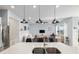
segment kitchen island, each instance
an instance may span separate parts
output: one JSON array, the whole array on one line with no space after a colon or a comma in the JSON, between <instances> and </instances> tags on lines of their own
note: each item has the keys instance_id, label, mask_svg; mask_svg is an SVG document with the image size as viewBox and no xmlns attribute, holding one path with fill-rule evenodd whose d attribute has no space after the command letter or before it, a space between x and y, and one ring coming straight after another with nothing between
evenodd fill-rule
<instances>
[{"instance_id":1,"label":"kitchen island","mask_svg":"<svg viewBox=\"0 0 79 59\"><path fill-rule=\"evenodd\" d=\"M0 53L1 54L32 54L32 50L37 47L44 47L44 45L44 43L40 42L41 43L37 42L33 43L35 42L28 43L24 42L20 42L22 43L18 43L8 48L1 52ZM45 47L52 47L56 48L61 51L61 54L78 54L79 52L78 51L78 47L69 46L64 44L65 43L55 42L51 43L53 42L49 43L45 43L47 44Z\"/></svg>"}]
</instances>

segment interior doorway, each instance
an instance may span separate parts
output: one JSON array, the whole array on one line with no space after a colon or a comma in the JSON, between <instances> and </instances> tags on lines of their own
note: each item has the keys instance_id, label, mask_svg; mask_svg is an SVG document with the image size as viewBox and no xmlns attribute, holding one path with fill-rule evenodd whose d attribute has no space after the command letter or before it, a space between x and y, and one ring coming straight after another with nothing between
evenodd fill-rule
<instances>
[{"instance_id":1,"label":"interior doorway","mask_svg":"<svg viewBox=\"0 0 79 59\"><path fill-rule=\"evenodd\" d=\"M65 43L66 45L67 41L66 43L67 31L67 24L65 23L60 23L62 24L58 24L56 27L56 35L60 37L57 39L60 39L60 42Z\"/></svg>"}]
</instances>

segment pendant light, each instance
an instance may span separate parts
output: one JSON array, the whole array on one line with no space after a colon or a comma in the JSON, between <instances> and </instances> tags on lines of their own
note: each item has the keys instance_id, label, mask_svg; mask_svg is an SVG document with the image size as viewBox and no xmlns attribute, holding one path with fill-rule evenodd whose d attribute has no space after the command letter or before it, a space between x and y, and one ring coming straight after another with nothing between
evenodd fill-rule
<instances>
[{"instance_id":1,"label":"pendant light","mask_svg":"<svg viewBox=\"0 0 79 59\"><path fill-rule=\"evenodd\" d=\"M54 21L53 19L52 23L55 24L60 22L56 20L56 5L54 8Z\"/></svg>"},{"instance_id":2,"label":"pendant light","mask_svg":"<svg viewBox=\"0 0 79 59\"><path fill-rule=\"evenodd\" d=\"M26 15L25 14L26 14L25 10L26 12L26 6L24 4L24 10L23 8L24 11L24 17L22 21L20 22L24 24L28 23L28 21L26 21Z\"/></svg>"},{"instance_id":3,"label":"pendant light","mask_svg":"<svg viewBox=\"0 0 79 59\"><path fill-rule=\"evenodd\" d=\"M39 20L36 21L36 23L43 23L43 22L40 18L40 4L39 6Z\"/></svg>"}]
</instances>

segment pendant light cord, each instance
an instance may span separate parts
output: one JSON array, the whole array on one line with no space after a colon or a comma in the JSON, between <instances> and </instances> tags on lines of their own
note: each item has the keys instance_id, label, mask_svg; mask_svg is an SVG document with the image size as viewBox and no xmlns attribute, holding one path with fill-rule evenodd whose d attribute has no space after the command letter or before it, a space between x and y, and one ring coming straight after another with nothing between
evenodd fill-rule
<instances>
[{"instance_id":1,"label":"pendant light cord","mask_svg":"<svg viewBox=\"0 0 79 59\"><path fill-rule=\"evenodd\" d=\"M39 6L39 19L40 17L40 4Z\"/></svg>"},{"instance_id":2,"label":"pendant light cord","mask_svg":"<svg viewBox=\"0 0 79 59\"><path fill-rule=\"evenodd\" d=\"M54 20L56 17L56 5L54 8Z\"/></svg>"},{"instance_id":3,"label":"pendant light cord","mask_svg":"<svg viewBox=\"0 0 79 59\"><path fill-rule=\"evenodd\" d=\"M25 4L24 7L24 20L25 18L25 12L26 8L25 10Z\"/></svg>"}]
</instances>

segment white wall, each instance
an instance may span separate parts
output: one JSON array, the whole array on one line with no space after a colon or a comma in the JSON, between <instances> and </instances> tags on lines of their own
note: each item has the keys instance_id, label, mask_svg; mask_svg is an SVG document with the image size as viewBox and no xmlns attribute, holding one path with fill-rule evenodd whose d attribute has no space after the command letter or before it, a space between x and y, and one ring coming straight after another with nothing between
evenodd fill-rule
<instances>
[{"instance_id":1,"label":"white wall","mask_svg":"<svg viewBox=\"0 0 79 59\"><path fill-rule=\"evenodd\" d=\"M22 42L22 40L25 35L27 37L28 34L30 32L27 30L25 31L24 30L21 30L21 29L24 29L24 26L27 26L28 27L28 25L27 24L21 24L20 21L23 19L20 19L20 17L18 17L16 14L13 13L12 11L9 10L8 12L8 25L11 25L9 24L10 20L9 17L13 17L14 19L19 22L19 27L18 28L20 29L17 31L18 33L17 37L18 39L15 40L19 42ZM18 31L19 31L19 32Z\"/></svg>"},{"instance_id":2,"label":"white wall","mask_svg":"<svg viewBox=\"0 0 79 59\"><path fill-rule=\"evenodd\" d=\"M23 24L19 22L20 23L19 28L19 39L21 43L23 39L23 37L27 37L29 32L28 27L28 24ZM24 31L24 26L26 26L27 28L28 29Z\"/></svg>"},{"instance_id":3,"label":"white wall","mask_svg":"<svg viewBox=\"0 0 79 59\"><path fill-rule=\"evenodd\" d=\"M67 36L69 39L69 45L72 45L72 33L73 35L72 30L72 17L68 17L70 18L64 18L64 20L58 24L57 25L66 23L67 25ZM66 42L65 39L64 41Z\"/></svg>"},{"instance_id":4,"label":"white wall","mask_svg":"<svg viewBox=\"0 0 79 59\"><path fill-rule=\"evenodd\" d=\"M33 36L36 35L41 35L39 32L39 30L45 30L44 36L45 35L47 35L48 36L53 33L56 33L56 28L54 24L38 24L34 23L28 24L24 24L20 23L19 33L20 32L19 38L21 42L22 41L24 36L27 38L27 35L30 34ZM24 26L28 27L27 28L26 32L25 30L24 32Z\"/></svg>"},{"instance_id":5,"label":"white wall","mask_svg":"<svg viewBox=\"0 0 79 59\"><path fill-rule=\"evenodd\" d=\"M10 45L13 45L19 42L20 41L19 38L19 20L18 22L15 18L9 17L9 25L10 23L9 28L9 35L10 41Z\"/></svg>"},{"instance_id":6,"label":"white wall","mask_svg":"<svg viewBox=\"0 0 79 59\"><path fill-rule=\"evenodd\" d=\"M56 28L54 24L38 24L34 23L24 24L20 23L20 24L19 28L20 26L19 31L19 37L20 41L22 41L24 36L25 37L27 38L28 34L31 34L33 36L37 35L41 35L39 32L39 30L45 30L44 36L45 35L47 35L48 36L53 33L56 33ZM24 26L28 27L27 28L27 29L28 30L24 31Z\"/></svg>"},{"instance_id":7,"label":"white wall","mask_svg":"<svg viewBox=\"0 0 79 59\"><path fill-rule=\"evenodd\" d=\"M67 36L69 39L69 45L74 46L78 46L78 24L79 18L77 17L67 17L69 18L64 18L64 20L59 24L66 23L67 25Z\"/></svg>"},{"instance_id":8,"label":"white wall","mask_svg":"<svg viewBox=\"0 0 79 59\"><path fill-rule=\"evenodd\" d=\"M72 18L73 22L72 26L73 26L72 30L74 31L72 32L73 34L72 33L73 37L71 38L73 38L72 42L73 46L78 46L78 26L79 18L77 16L76 18Z\"/></svg>"},{"instance_id":9,"label":"white wall","mask_svg":"<svg viewBox=\"0 0 79 59\"><path fill-rule=\"evenodd\" d=\"M20 42L20 39L19 39L19 25L21 24L19 22L20 21L20 18L15 14L12 11L8 10L8 20L7 20L7 23L10 26L12 25L13 27L10 27L10 30L9 30L11 33L10 33L11 35L10 35L10 43L12 43L11 41L13 40L14 41L13 44ZM12 28L14 28L12 29ZM12 34L12 33L14 33ZM11 39L11 38L13 38ZM15 29L16 28L16 29ZM14 29L14 30L13 29Z\"/></svg>"},{"instance_id":10,"label":"white wall","mask_svg":"<svg viewBox=\"0 0 79 59\"><path fill-rule=\"evenodd\" d=\"M29 24L29 32L33 35L41 35L39 32L39 30L45 30L45 31L44 35L48 35L48 36L53 33L56 33L56 29L54 24L39 24L33 23L35 24Z\"/></svg>"}]
</instances>

